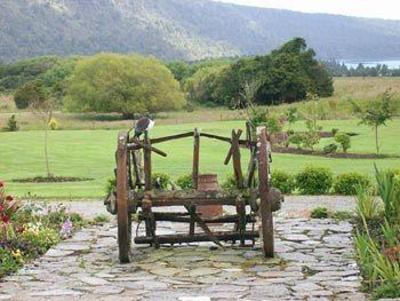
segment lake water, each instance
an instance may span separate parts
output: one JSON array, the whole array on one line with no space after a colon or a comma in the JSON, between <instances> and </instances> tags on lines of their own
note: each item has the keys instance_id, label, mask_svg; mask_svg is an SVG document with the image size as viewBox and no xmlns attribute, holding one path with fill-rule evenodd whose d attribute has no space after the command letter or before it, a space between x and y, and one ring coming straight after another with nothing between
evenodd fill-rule
<instances>
[{"instance_id":1,"label":"lake water","mask_svg":"<svg viewBox=\"0 0 400 301\"><path fill-rule=\"evenodd\" d=\"M383 65L383 64L387 65L390 69L395 69L400 68L400 60L385 60L367 61L347 60L341 60L341 62L345 64L348 68L352 68L351 67L355 68L357 67L359 63L361 63L366 67L374 67L379 64Z\"/></svg>"}]
</instances>

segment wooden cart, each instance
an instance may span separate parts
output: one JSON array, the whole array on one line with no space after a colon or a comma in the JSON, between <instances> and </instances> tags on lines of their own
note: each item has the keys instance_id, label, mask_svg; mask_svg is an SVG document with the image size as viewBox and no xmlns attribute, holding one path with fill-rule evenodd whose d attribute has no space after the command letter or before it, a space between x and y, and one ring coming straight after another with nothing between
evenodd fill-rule
<instances>
[{"instance_id":1,"label":"wooden cart","mask_svg":"<svg viewBox=\"0 0 400 301\"><path fill-rule=\"evenodd\" d=\"M191 132L164 137L150 139L148 131L144 133L144 139L130 138L128 132L121 132L118 136L118 146L116 154L116 190L108 196L105 203L109 212L117 215L118 229L119 258L121 263L130 262L130 251L132 239L132 214L137 214L138 218L145 223L146 235L134 237L135 244L149 244L157 248L163 244L186 243L190 242L211 241L221 246L221 241L239 241L242 247L248 239L253 242L261 233L263 238L262 249L266 257L273 257L274 253L273 223L272 212L280 207L280 199L273 199L269 183L269 150L266 131L265 127L253 128L250 123L246 123L246 138L241 140L242 130L232 130L231 138L207 133L202 133L196 129ZM194 140L192 178L194 189L163 191L152 188L152 153L165 157L168 155L154 146L160 143L192 136ZM200 141L202 137L223 141L229 144L229 150L224 163L232 162L237 187L233 190L201 191L197 190L199 174L200 150ZM206 218L196 212L196 206L203 205L220 205L236 207L236 214L226 215L213 218ZM157 221L165 221L189 223L188 234L164 235L157 235ZM240 148L246 148L250 153L250 159L245 178L242 171ZM235 224L231 231L211 231L209 223L230 223ZM185 208L185 212L153 212L153 207L180 206ZM258 216L261 220L261 231L255 230L254 224ZM204 231L196 233L196 225ZM248 230L247 224L253 224L252 230ZM143 167L141 155L143 151Z\"/></svg>"}]
</instances>

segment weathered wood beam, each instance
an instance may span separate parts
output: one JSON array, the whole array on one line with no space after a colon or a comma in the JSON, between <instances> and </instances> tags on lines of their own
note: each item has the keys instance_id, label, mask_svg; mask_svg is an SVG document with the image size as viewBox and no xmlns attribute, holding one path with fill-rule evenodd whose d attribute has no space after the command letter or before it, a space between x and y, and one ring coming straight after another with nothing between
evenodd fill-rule
<instances>
[{"instance_id":1,"label":"weathered wood beam","mask_svg":"<svg viewBox=\"0 0 400 301\"><path fill-rule=\"evenodd\" d=\"M188 214L189 213L175 213L153 212L156 221L166 221L182 223L190 223L192 220ZM234 223L238 221L239 215L235 214L233 215L227 215L220 217L206 218L202 218L204 222L208 224L215 223ZM245 216L247 223L251 223L257 221L254 215L249 214ZM144 220L145 218L141 213L138 219Z\"/></svg>"},{"instance_id":2,"label":"weathered wood beam","mask_svg":"<svg viewBox=\"0 0 400 301\"><path fill-rule=\"evenodd\" d=\"M151 139L151 144L156 144L173 140L180 139L184 138L191 137L195 134L194 133L192 130L191 132L187 132L185 133L168 136L156 138Z\"/></svg>"},{"instance_id":3,"label":"weathered wood beam","mask_svg":"<svg viewBox=\"0 0 400 301\"><path fill-rule=\"evenodd\" d=\"M200 133L197 127L194 131L194 141L193 158L192 177L193 189L198 189L199 172L200 156Z\"/></svg>"},{"instance_id":4,"label":"weathered wood beam","mask_svg":"<svg viewBox=\"0 0 400 301\"><path fill-rule=\"evenodd\" d=\"M117 161L117 210L118 232L119 258L121 263L128 263L130 260L129 256L130 248L129 231L128 208L128 174L127 157L128 153L127 148L127 140L128 138L127 133L121 132L118 136Z\"/></svg>"},{"instance_id":5,"label":"weathered wood beam","mask_svg":"<svg viewBox=\"0 0 400 301\"><path fill-rule=\"evenodd\" d=\"M142 149L149 150L161 156L166 157L167 157L167 154L161 150L150 145L145 144L139 141L136 141L136 142L128 144L128 150L138 150Z\"/></svg>"},{"instance_id":6,"label":"weathered wood beam","mask_svg":"<svg viewBox=\"0 0 400 301\"><path fill-rule=\"evenodd\" d=\"M148 191L152 189L152 164L151 151L150 149L151 145L150 140L148 135L148 131L145 131L144 135L145 135L144 141L145 142L143 143L150 147L144 149L144 163L145 183L145 190Z\"/></svg>"},{"instance_id":7,"label":"weathered wood beam","mask_svg":"<svg viewBox=\"0 0 400 301\"><path fill-rule=\"evenodd\" d=\"M204 233L197 233L192 236L188 235L166 235L157 237L159 243L164 244L187 243L194 242L211 241L208 235ZM240 234L236 232L232 231L228 231L224 232L213 232L213 235L221 241L229 241L236 240L240 239ZM148 244L153 242L153 237L136 237L134 240L136 244ZM247 231L243 234L245 239L251 239L259 237L258 231Z\"/></svg>"},{"instance_id":8,"label":"weathered wood beam","mask_svg":"<svg viewBox=\"0 0 400 301\"><path fill-rule=\"evenodd\" d=\"M232 157L234 173L237 188L239 189L243 188L243 175L241 165L241 158L239 144L239 139L242 133L242 130L238 130L236 133L233 129L232 132L232 144L231 148L232 152Z\"/></svg>"},{"instance_id":9,"label":"weathered wood beam","mask_svg":"<svg viewBox=\"0 0 400 301\"><path fill-rule=\"evenodd\" d=\"M261 226L263 241L263 251L265 257L274 257L274 241L273 226L272 205L272 201L270 197L270 190L268 172L268 161L267 140L266 127L261 127L257 129L258 135L258 165L259 187L260 200L261 202L260 207L260 211L262 223L262 228Z\"/></svg>"}]
</instances>

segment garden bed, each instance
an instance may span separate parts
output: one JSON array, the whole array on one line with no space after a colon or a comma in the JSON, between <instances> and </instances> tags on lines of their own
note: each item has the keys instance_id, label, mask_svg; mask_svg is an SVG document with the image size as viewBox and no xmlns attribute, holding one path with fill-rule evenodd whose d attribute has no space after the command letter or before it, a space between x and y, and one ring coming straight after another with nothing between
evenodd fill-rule
<instances>
[{"instance_id":1,"label":"garden bed","mask_svg":"<svg viewBox=\"0 0 400 301\"><path fill-rule=\"evenodd\" d=\"M350 153L336 152L328 154L322 151L316 150L310 150L298 148L290 147L285 147L273 146L271 151L278 153L294 154L303 155L307 155L323 157L331 158L352 159L381 159L396 158L400 158L400 155L377 154L368 153L364 154L360 153Z\"/></svg>"},{"instance_id":2,"label":"garden bed","mask_svg":"<svg viewBox=\"0 0 400 301\"><path fill-rule=\"evenodd\" d=\"M53 207L31 203L23 204L13 198L12 196L5 193L4 183L0 181L0 278L16 271L25 263L32 260L41 255L46 253L49 248L57 243L61 240L71 237L74 231L82 227L86 222L77 214L73 214L67 213L66 208L62 206Z\"/></svg>"},{"instance_id":3,"label":"garden bed","mask_svg":"<svg viewBox=\"0 0 400 301\"><path fill-rule=\"evenodd\" d=\"M82 182L91 181L95 180L93 178L79 177L69 177L57 176L45 177L40 176L36 177L28 178L16 179L12 179L12 182L19 183L51 183L70 182Z\"/></svg>"}]
</instances>

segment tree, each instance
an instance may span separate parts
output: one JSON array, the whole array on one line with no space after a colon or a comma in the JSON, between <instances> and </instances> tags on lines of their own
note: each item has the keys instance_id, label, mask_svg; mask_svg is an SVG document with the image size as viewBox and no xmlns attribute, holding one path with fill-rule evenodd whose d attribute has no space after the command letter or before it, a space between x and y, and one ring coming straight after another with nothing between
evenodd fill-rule
<instances>
[{"instance_id":1,"label":"tree","mask_svg":"<svg viewBox=\"0 0 400 301\"><path fill-rule=\"evenodd\" d=\"M206 104L223 105L217 98L216 100L214 93L218 78L225 68L225 66L212 66L199 69L194 75L185 81L184 85L184 89L187 94L188 100L194 102Z\"/></svg>"},{"instance_id":2,"label":"tree","mask_svg":"<svg viewBox=\"0 0 400 301\"><path fill-rule=\"evenodd\" d=\"M340 144L342 148L344 153L348 152L347 151L351 146L351 140L349 135L345 133L342 133L338 132L340 133L336 133L335 137L335 141Z\"/></svg>"},{"instance_id":3,"label":"tree","mask_svg":"<svg viewBox=\"0 0 400 301\"><path fill-rule=\"evenodd\" d=\"M130 117L136 113L142 114L148 112L152 113L157 112L178 109L182 107L185 103L184 97L180 90L179 84L168 69L157 60L152 58L147 58L137 55L100 54L92 57L80 60L77 64L68 84L67 93L66 108L71 111L84 112L84 111L101 112L105 113L110 112L116 112L121 113L126 117Z\"/></svg>"},{"instance_id":4,"label":"tree","mask_svg":"<svg viewBox=\"0 0 400 301\"><path fill-rule=\"evenodd\" d=\"M14 101L18 109L25 109L29 107L32 103L39 103L44 101L46 96L44 92L43 82L39 81L35 80L36 81L32 81L28 82L16 90L16 91L14 95Z\"/></svg>"},{"instance_id":5,"label":"tree","mask_svg":"<svg viewBox=\"0 0 400 301\"><path fill-rule=\"evenodd\" d=\"M44 86L43 82L39 80L35 80L27 83L19 89L16 92L15 98L20 100L25 105L31 109L33 113L37 114L42 120L44 124L44 152L46 168L47 176L49 178L53 177L52 176L49 165L48 148L48 125L52 117L55 106L54 98L50 97L48 92Z\"/></svg>"},{"instance_id":6,"label":"tree","mask_svg":"<svg viewBox=\"0 0 400 301\"><path fill-rule=\"evenodd\" d=\"M354 101L350 100L352 104L354 112L359 116L361 120L360 124L365 124L365 125L373 127L375 135L375 139L376 151L378 155L380 151L379 138L379 134L378 130L380 126L385 125L386 127L386 122L391 119L395 111L395 107L391 104L393 96L390 91L391 90L386 90L383 94L378 97L378 99L372 100L363 108L356 103Z\"/></svg>"}]
</instances>

